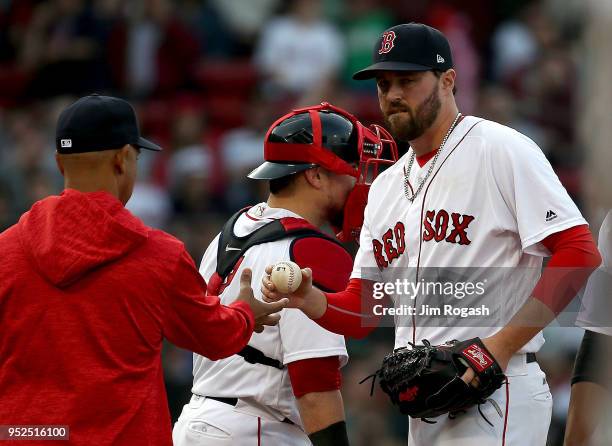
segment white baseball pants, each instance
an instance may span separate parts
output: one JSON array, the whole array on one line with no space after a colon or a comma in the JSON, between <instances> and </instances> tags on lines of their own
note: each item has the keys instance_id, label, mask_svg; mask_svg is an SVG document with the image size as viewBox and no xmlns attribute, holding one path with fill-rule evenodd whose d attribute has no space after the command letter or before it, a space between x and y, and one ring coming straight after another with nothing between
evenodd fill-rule
<instances>
[{"instance_id":1,"label":"white baseball pants","mask_svg":"<svg viewBox=\"0 0 612 446\"><path fill-rule=\"evenodd\" d=\"M526 363L526 354L517 354L511 360L506 371L508 382L499 389L491 396L500 410L501 416L491 402L481 405L480 409L493 426L489 425L480 414L477 407L473 407L464 414L460 414L453 420L444 415L431 420L436 424L430 424L418 419L410 419L408 446L526 446L545 446L552 413L552 397L544 373L537 362Z\"/></svg>"},{"instance_id":2,"label":"white baseball pants","mask_svg":"<svg viewBox=\"0 0 612 446\"><path fill-rule=\"evenodd\" d=\"M298 426L269 418L265 418L241 411L239 405L235 407L225 403L199 396L194 395L188 404L186 404L173 430L173 442L175 446L300 446L312 445L304 431Z\"/></svg>"}]
</instances>

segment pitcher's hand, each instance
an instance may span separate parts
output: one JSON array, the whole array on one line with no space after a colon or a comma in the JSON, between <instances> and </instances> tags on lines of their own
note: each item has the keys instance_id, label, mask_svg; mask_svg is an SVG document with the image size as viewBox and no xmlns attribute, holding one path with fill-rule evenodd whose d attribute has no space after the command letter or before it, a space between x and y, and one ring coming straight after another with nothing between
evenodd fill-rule
<instances>
[{"instance_id":1,"label":"pitcher's hand","mask_svg":"<svg viewBox=\"0 0 612 446\"><path fill-rule=\"evenodd\" d=\"M265 302L277 302L283 299L288 299L288 308L296 308L302 310L306 315L312 319L318 319L324 314L327 308L327 300L323 292L312 285L312 270L308 268L301 269L302 275L302 280L300 285L293 293L287 294L280 293L276 288L270 278L273 266L269 265L265 270L266 273L262 279L261 291Z\"/></svg>"}]
</instances>

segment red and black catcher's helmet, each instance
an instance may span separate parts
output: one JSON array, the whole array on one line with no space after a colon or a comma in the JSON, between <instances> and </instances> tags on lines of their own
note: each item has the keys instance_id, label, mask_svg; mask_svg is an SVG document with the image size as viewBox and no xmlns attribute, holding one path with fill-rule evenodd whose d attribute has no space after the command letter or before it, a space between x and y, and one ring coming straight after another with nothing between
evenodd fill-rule
<instances>
[{"instance_id":1,"label":"red and black catcher's helmet","mask_svg":"<svg viewBox=\"0 0 612 446\"><path fill-rule=\"evenodd\" d=\"M360 157L358 121L347 112L326 103L320 105L294 110L273 123L266 135L264 142L264 163L250 173L248 178L270 180L294 174L319 165L335 173L357 176L356 164Z\"/></svg>"},{"instance_id":2,"label":"red and black catcher's helmet","mask_svg":"<svg viewBox=\"0 0 612 446\"><path fill-rule=\"evenodd\" d=\"M343 225L341 240L357 239L363 219L363 213L367 200L367 193L372 182L381 171L381 167L393 164L398 158L397 145L389 133L382 127L375 125L368 127L361 124L356 117L344 110L324 102L319 105L294 110L275 121L267 132L264 142L264 163L250 173L247 177L255 179L271 180L295 174L316 166L320 166L336 174L354 176L357 181L347 200Z\"/></svg>"}]
</instances>

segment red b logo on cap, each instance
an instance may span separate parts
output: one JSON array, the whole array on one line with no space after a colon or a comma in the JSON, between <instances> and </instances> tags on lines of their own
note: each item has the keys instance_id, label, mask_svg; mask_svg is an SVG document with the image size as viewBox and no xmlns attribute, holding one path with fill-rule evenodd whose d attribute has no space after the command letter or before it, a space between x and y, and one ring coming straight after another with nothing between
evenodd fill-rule
<instances>
[{"instance_id":1,"label":"red b logo on cap","mask_svg":"<svg viewBox=\"0 0 612 446\"><path fill-rule=\"evenodd\" d=\"M387 53L393 48L396 35L394 31L387 31L383 33L382 38L381 47L379 51L378 52L379 54L383 54Z\"/></svg>"}]
</instances>

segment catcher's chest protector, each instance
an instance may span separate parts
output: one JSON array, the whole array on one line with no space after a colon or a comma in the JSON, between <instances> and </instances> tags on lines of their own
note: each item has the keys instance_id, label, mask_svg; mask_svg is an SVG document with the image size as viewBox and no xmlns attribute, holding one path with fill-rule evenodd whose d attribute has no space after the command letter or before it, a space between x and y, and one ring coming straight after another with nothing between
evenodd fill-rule
<instances>
[{"instance_id":1,"label":"catcher's chest protector","mask_svg":"<svg viewBox=\"0 0 612 446\"><path fill-rule=\"evenodd\" d=\"M250 208L245 208L234 214L223 227L219 239L217 251L217 264L216 271L210 279L207 289L209 295L219 295L224 290L224 286L237 270L247 250L256 245L280 240L289 237L301 238L306 237L314 237L323 238L338 244L337 241L323 233L317 228L301 218L287 217L274 220L244 237L239 237L234 234L234 227L239 217Z\"/></svg>"},{"instance_id":2,"label":"catcher's chest protector","mask_svg":"<svg viewBox=\"0 0 612 446\"><path fill-rule=\"evenodd\" d=\"M277 241L289 237L299 238L306 237L314 237L323 238L338 243L333 239L323 233L302 218L287 217L271 221L255 231L243 237L239 237L234 234L234 227L239 217L250 208L245 208L234 214L223 227L219 239L217 251L217 264L215 273L210 278L207 289L207 295L220 295L233 278L241 264L248 249L259 244ZM259 350L248 345L238 353L248 362L262 364L281 369L285 368L280 361L266 356Z\"/></svg>"}]
</instances>

